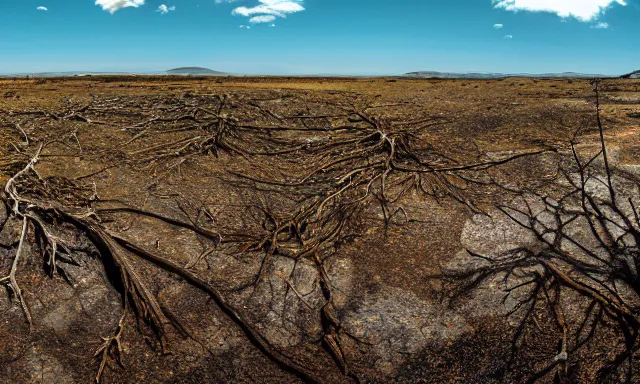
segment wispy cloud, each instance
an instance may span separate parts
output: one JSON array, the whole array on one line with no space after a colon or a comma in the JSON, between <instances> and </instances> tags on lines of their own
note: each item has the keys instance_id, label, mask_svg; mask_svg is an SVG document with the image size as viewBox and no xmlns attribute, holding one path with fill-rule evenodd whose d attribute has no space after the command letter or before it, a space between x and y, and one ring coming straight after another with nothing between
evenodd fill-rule
<instances>
[{"instance_id":1,"label":"wispy cloud","mask_svg":"<svg viewBox=\"0 0 640 384\"><path fill-rule=\"evenodd\" d=\"M623 6L627 5L626 0L491 0L495 7L515 12L520 11L543 12L554 13L563 18L573 17L581 21L586 22L596 19L610 7L616 4Z\"/></svg>"},{"instance_id":2,"label":"wispy cloud","mask_svg":"<svg viewBox=\"0 0 640 384\"><path fill-rule=\"evenodd\" d=\"M39 11L48 11L48 8L43 6L38 6L36 9Z\"/></svg>"},{"instance_id":3,"label":"wispy cloud","mask_svg":"<svg viewBox=\"0 0 640 384\"><path fill-rule=\"evenodd\" d=\"M243 6L235 8L232 12L233 15L239 15L247 17L250 17L249 22L254 23L268 23L273 21L278 17L286 18L287 15L303 11L306 9L302 6L303 0L258 0L259 4L252 7ZM233 2L235 0L226 0L229 2ZM217 0L217 2L222 2L222 0Z\"/></svg>"},{"instance_id":4,"label":"wispy cloud","mask_svg":"<svg viewBox=\"0 0 640 384\"><path fill-rule=\"evenodd\" d=\"M174 6L172 6L168 7L167 5L163 4L161 4L158 8L156 12L160 12L162 15L166 14L171 11L175 11L176 7Z\"/></svg>"},{"instance_id":5,"label":"wispy cloud","mask_svg":"<svg viewBox=\"0 0 640 384\"><path fill-rule=\"evenodd\" d=\"M276 26L271 23L279 17L284 18L288 15L306 10L303 6L304 0L257 0L257 4L249 7L245 6L240 6L233 9L232 14L248 17L248 22L253 24L262 23L270 23L271 28ZM103 10L112 14L121 9L129 7L139 7L145 4L145 0L95 0L95 5L100 6ZM176 6L168 6L165 4L160 4L156 11L164 15L176 9ZM234 3L238 0L215 0L216 3ZM38 7L38 10L46 11L47 9L43 7ZM239 27L248 29L251 27L243 25Z\"/></svg>"},{"instance_id":6,"label":"wispy cloud","mask_svg":"<svg viewBox=\"0 0 640 384\"><path fill-rule=\"evenodd\" d=\"M611 26L606 22L600 22L596 24L590 27L593 29L607 29Z\"/></svg>"},{"instance_id":7,"label":"wispy cloud","mask_svg":"<svg viewBox=\"0 0 640 384\"><path fill-rule=\"evenodd\" d=\"M494 24L493 28L494 27L496 29L501 29L505 26L502 24Z\"/></svg>"},{"instance_id":8,"label":"wispy cloud","mask_svg":"<svg viewBox=\"0 0 640 384\"><path fill-rule=\"evenodd\" d=\"M504 39L513 39L513 35L506 35L505 34Z\"/></svg>"},{"instance_id":9,"label":"wispy cloud","mask_svg":"<svg viewBox=\"0 0 640 384\"><path fill-rule=\"evenodd\" d=\"M258 16L250 17L249 22L252 23L268 23L273 22L276 18L276 16L272 15L262 15Z\"/></svg>"},{"instance_id":10,"label":"wispy cloud","mask_svg":"<svg viewBox=\"0 0 640 384\"><path fill-rule=\"evenodd\" d=\"M95 5L101 6L103 10L104 10L112 14L119 10L123 8L132 7L136 8L144 4L146 0L96 0Z\"/></svg>"}]
</instances>

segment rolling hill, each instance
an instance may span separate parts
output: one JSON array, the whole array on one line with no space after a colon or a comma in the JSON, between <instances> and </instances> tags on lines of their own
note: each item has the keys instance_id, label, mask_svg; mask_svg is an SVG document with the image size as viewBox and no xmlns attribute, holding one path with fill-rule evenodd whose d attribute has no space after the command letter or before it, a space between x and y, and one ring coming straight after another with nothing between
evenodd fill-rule
<instances>
[{"instance_id":1,"label":"rolling hill","mask_svg":"<svg viewBox=\"0 0 640 384\"><path fill-rule=\"evenodd\" d=\"M226 73L212 70L207 68L199 67L181 67L166 71L167 74L174 75L188 75L209 76L213 76L226 75Z\"/></svg>"},{"instance_id":2,"label":"rolling hill","mask_svg":"<svg viewBox=\"0 0 640 384\"><path fill-rule=\"evenodd\" d=\"M628 74L621 76L621 78L625 78L629 79L629 78L633 79L640 78L640 70L636 70Z\"/></svg>"}]
</instances>

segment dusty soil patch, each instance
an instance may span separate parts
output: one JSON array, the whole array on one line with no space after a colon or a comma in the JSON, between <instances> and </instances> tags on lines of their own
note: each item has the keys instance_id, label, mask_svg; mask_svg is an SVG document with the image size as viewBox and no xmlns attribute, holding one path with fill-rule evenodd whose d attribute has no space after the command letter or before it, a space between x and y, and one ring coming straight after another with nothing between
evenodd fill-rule
<instances>
[{"instance_id":1,"label":"dusty soil patch","mask_svg":"<svg viewBox=\"0 0 640 384\"><path fill-rule=\"evenodd\" d=\"M488 81L349 79L248 79L110 78L0 81L0 183L4 184L27 164L41 144L45 144L34 174L19 183L20 195L36 194L39 199L68 207L95 208L101 227L138 246L157 253L211 285L274 348L327 382L416 380L430 372L432 383L445 380L479 381L498 376L512 327L495 309L502 291L468 304L473 311L444 307L438 299L439 281L427 278L449 264L477 233L469 235L474 212L511 199L507 192L477 183L491 176L504 183L537 188L554 170L578 127L580 142L586 146L597 144L590 85L587 81L531 80ZM70 225L47 222L70 247L68 254L74 263L61 261L51 278L42 272L49 259L30 231L16 276L34 325L31 332L12 289L0 291L0 337L7 341L0 348L1 377L13 382L35 382L55 376L61 382L93 381L101 361L93 357L102 340L115 332L122 312L122 287L91 242ZM122 368L111 357L101 379L105 382L298 382L301 376L261 351L206 292L141 258L131 258L131 266L146 282L167 322L164 349L150 323L126 315L122 340ZM631 81L605 83L603 113L609 141L619 149L621 165L637 165L635 102L639 83ZM22 221L0 204L0 277L9 273L19 245ZM477 355L470 369L452 361L458 348ZM428 167L446 171L434 177ZM517 366L523 374L534 367ZM161 220L140 211L163 215Z\"/></svg>"}]
</instances>

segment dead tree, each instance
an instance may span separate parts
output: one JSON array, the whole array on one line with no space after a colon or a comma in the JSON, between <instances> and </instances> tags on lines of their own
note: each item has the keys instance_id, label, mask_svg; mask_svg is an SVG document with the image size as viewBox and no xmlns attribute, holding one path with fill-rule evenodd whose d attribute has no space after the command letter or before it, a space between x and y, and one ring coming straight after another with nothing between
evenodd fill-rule
<instances>
[{"instance_id":1,"label":"dead tree","mask_svg":"<svg viewBox=\"0 0 640 384\"><path fill-rule=\"evenodd\" d=\"M510 297L517 302L507 315L518 319L512 340L512 358L507 367L512 367L515 360L527 347L524 339L544 338L550 334L556 341L552 357L535 362L539 369L527 378L530 383L552 375L561 382L571 382L571 373L589 345L604 342L597 339L599 334L614 336L606 340L606 346L616 353L610 360L600 361L596 379L600 382L634 382L638 380L635 365L639 344L640 318L640 281L638 277L640 266L640 179L616 170L610 164L600 112L598 81L595 86L597 124L601 149L594 156L584 159L578 154L575 144L571 143L573 165L562 170L563 193L531 192L517 204L499 206L499 210L511 220L535 235L539 243L536 249L516 248L501 254L489 255L469 254L484 265L463 271L451 271L443 275L449 297L457 298L472 291L483 282L492 279L502 279L506 290L505 300ZM547 318L551 331L542 329L540 318Z\"/></svg>"}]
</instances>

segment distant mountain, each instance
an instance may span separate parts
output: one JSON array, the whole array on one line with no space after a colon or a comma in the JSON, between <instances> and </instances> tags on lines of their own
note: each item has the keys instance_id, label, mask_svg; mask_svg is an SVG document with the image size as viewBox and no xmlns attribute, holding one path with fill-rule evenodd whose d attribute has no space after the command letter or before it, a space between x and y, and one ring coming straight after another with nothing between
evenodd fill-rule
<instances>
[{"instance_id":1,"label":"distant mountain","mask_svg":"<svg viewBox=\"0 0 640 384\"><path fill-rule=\"evenodd\" d=\"M420 71L416 72L410 72L404 76L422 78L444 78L467 79L491 79L515 77L536 78L583 78L608 77L608 76L593 74L586 74L570 72L558 73L531 74L525 73L508 74L500 73L454 73L430 71Z\"/></svg>"},{"instance_id":2,"label":"distant mountain","mask_svg":"<svg viewBox=\"0 0 640 384\"><path fill-rule=\"evenodd\" d=\"M507 77L506 75L497 73L452 73L448 72L426 71L409 72L404 76L423 78L474 78L481 79L485 78L489 79L492 78L496 78Z\"/></svg>"},{"instance_id":3,"label":"distant mountain","mask_svg":"<svg viewBox=\"0 0 640 384\"><path fill-rule=\"evenodd\" d=\"M182 67L169 70L170 71L151 71L129 72L100 72L78 71L56 72L23 73L0 75L3 77L9 76L28 77L63 77L86 76L115 75L125 76L146 75L182 75L205 76L214 76L227 75L226 73L215 71L207 68L197 67Z\"/></svg>"},{"instance_id":4,"label":"distant mountain","mask_svg":"<svg viewBox=\"0 0 640 384\"><path fill-rule=\"evenodd\" d=\"M21 73L2 75L4 77L12 76L23 77L34 77L38 78L45 77L71 77L75 76L110 75L125 75L123 76L135 75L134 73L128 72L92 72L70 71L65 72L49 72L27 73Z\"/></svg>"},{"instance_id":5,"label":"distant mountain","mask_svg":"<svg viewBox=\"0 0 640 384\"><path fill-rule=\"evenodd\" d=\"M226 75L226 73L212 70L207 68L199 67L181 67L166 71L167 74L174 75L192 75L207 76Z\"/></svg>"},{"instance_id":6,"label":"distant mountain","mask_svg":"<svg viewBox=\"0 0 640 384\"><path fill-rule=\"evenodd\" d=\"M124 76L147 75L176 75L209 76L216 76L227 75L227 73L212 70L207 68L197 67L182 67L164 71L152 71L130 72L100 72L78 71L56 72L23 73L19 73L6 75L2 75L2 77L10 76L27 77L63 77L86 76L115 75Z\"/></svg>"},{"instance_id":7,"label":"distant mountain","mask_svg":"<svg viewBox=\"0 0 640 384\"><path fill-rule=\"evenodd\" d=\"M629 79L629 78L633 79L640 78L640 70L638 70L633 72L627 74L620 77L625 78Z\"/></svg>"},{"instance_id":8,"label":"distant mountain","mask_svg":"<svg viewBox=\"0 0 640 384\"><path fill-rule=\"evenodd\" d=\"M562 73L554 73L532 74L516 74L511 76L516 77L523 77L544 78L609 78L613 76L598 74L590 74L571 72L564 72Z\"/></svg>"}]
</instances>

